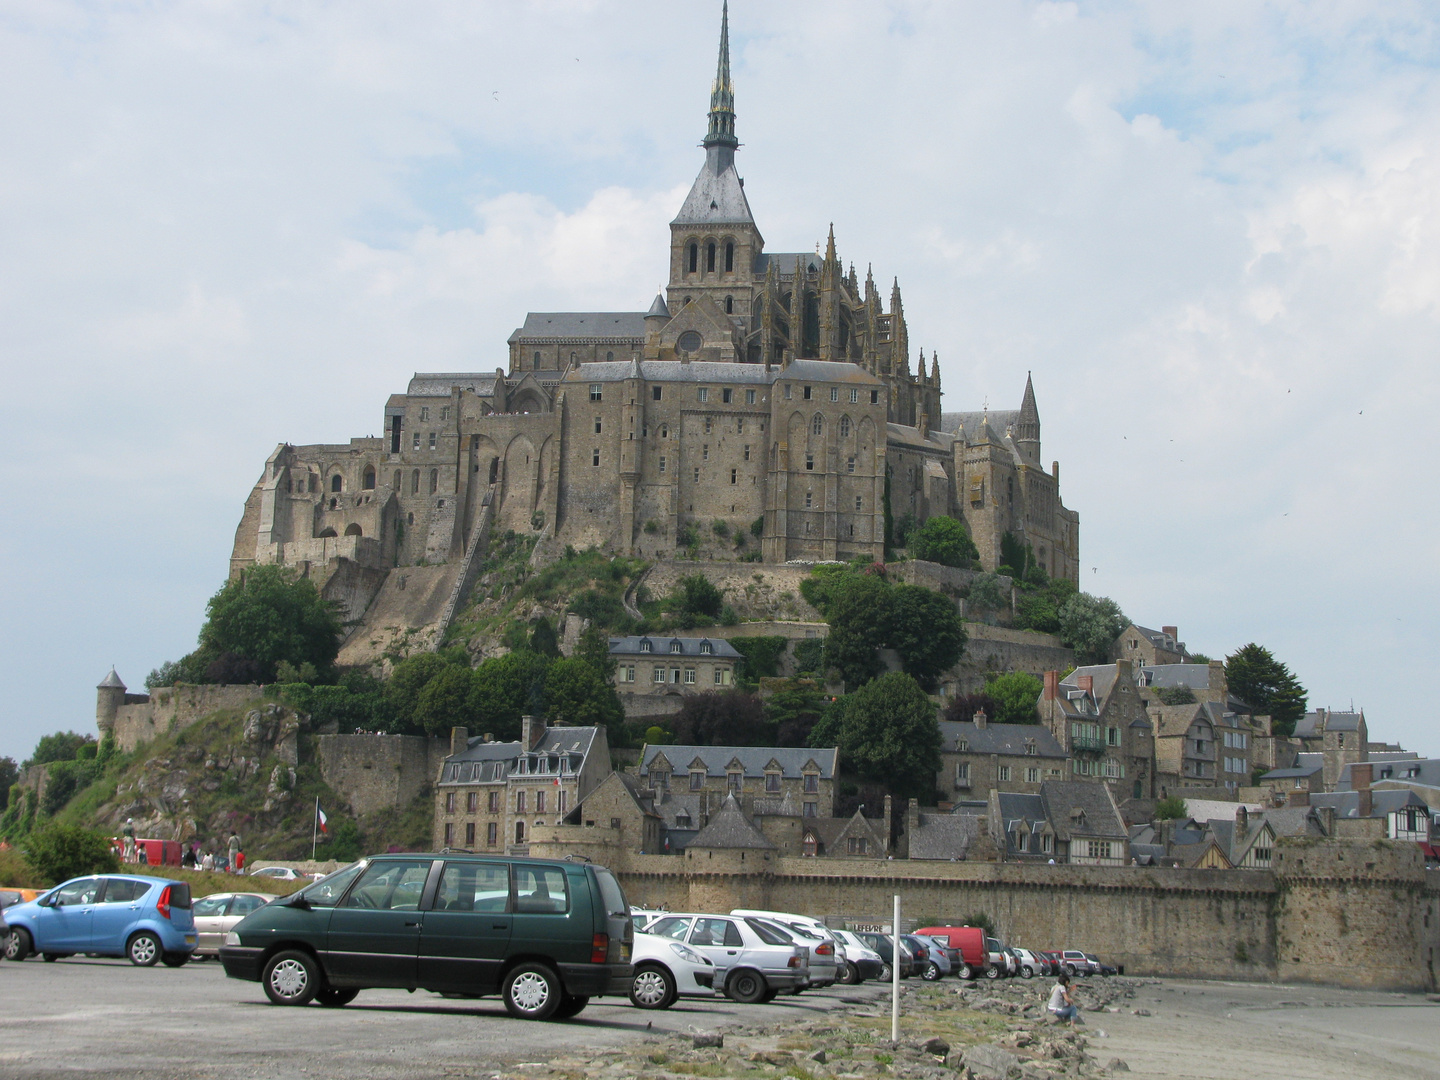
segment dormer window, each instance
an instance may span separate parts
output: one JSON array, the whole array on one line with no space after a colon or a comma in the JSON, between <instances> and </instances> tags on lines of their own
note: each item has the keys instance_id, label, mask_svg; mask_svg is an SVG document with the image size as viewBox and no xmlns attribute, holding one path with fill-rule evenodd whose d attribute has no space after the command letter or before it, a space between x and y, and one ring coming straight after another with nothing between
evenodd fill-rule
<instances>
[{"instance_id":1,"label":"dormer window","mask_svg":"<svg viewBox=\"0 0 1440 1080\"><path fill-rule=\"evenodd\" d=\"M703 770L693 770L689 772L689 787L692 791L704 789L706 774Z\"/></svg>"},{"instance_id":2,"label":"dormer window","mask_svg":"<svg viewBox=\"0 0 1440 1080\"><path fill-rule=\"evenodd\" d=\"M743 784L743 772L736 770L727 773L727 784L730 791L734 793L738 793L742 790Z\"/></svg>"},{"instance_id":3,"label":"dormer window","mask_svg":"<svg viewBox=\"0 0 1440 1080\"><path fill-rule=\"evenodd\" d=\"M968 752L969 748L968 740L961 738L957 740L956 747L956 751L960 753L964 753Z\"/></svg>"},{"instance_id":4,"label":"dormer window","mask_svg":"<svg viewBox=\"0 0 1440 1080\"><path fill-rule=\"evenodd\" d=\"M642 639L639 644L640 653L652 653L652 642L648 639Z\"/></svg>"},{"instance_id":5,"label":"dormer window","mask_svg":"<svg viewBox=\"0 0 1440 1080\"><path fill-rule=\"evenodd\" d=\"M671 654L681 654L683 651L683 645L681 641L677 639L673 639L670 644L669 650Z\"/></svg>"},{"instance_id":6,"label":"dormer window","mask_svg":"<svg viewBox=\"0 0 1440 1080\"><path fill-rule=\"evenodd\" d=\"M1038 751L1037 745L1034 740L1027 740L1025 744L1025 754L1029 756L1035 756Z\"/></svg>"},{"instance_id":7,"label":"dormer window","mask_svg":"<svg viewBox=\"0 0 1440 1080\"><path fill-rule=\"evenodd\" d=\"M699 645L699 653L702 655L713 655L713 644L708 640L702 640Z\"/></svg>"},{"instance_id":8,"label":"dormer window","mask_svg":"<svg viewBox=\"0 0 1440 1080\"><path fill-rule=\"evenodd\" d=\"M765 789L767 793L778 793L781 789L781 774L777 771L766 771L765 778Z\"/></svg>"},{"instance_id":9,"label":"dormer window","mask_svg":"<svg viewBox=\"0 0 1440 1080\"><path fill-rule=\"evenodd\" d=\"M659 770L655 770L650 773L651 785L652 790L662 791L667 789L670 775L667 771Z\"/></svg>"},{"instance_id":10,"label":"dormer window","mask_svg":"<svg viewBox=\"0 0 1440 1080\"><path fill-rule=\"evenodd\" d=\"M691 826L691 819L688 814L681 814L676 816L676 829L689 829Z\"/></svg>"}]
</instances>

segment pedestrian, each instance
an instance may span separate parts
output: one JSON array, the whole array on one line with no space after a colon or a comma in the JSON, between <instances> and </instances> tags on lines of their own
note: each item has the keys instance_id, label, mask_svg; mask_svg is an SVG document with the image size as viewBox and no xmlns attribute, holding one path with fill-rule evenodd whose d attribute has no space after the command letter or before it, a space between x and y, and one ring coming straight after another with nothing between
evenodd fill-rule
<instances>
[{"instance_id":1,"label":"pedestrian","mask_svg":"<svg viewBox=\"0 0 1440 1080\"><path fill-rule=\"evenodd\" d=\"M1072 1028L1083 1025L1084 1021L1080 1018L1069 989L1069 976L1062 971L1057 974L1056 983L1051 992L1046 1010L1062 1021L1069 1021Z\"/></svg>"},{"instance_id":2,"label":"pedestrian","mask_svg":"<svg viewBox=\"0 0 1440 1080\"><path fill-rule=\"evenodd\" d=\"M193 845L187 844L181 859L181 864L182 868L193 870L196 868L196 860Z\"/></svg>"},{"instance_id":3,"label":"pedestrian","mask_svg":"<svg viewBox=\"0 0 1440 1080\"><path fill-rule=\"evenodd\" d=\"M136 856L135 831L132 818L128 818L122 829L122 859L128 863L134 863Z\"/></svg>"},{"instance_id":4,"label":"pedestrian","mask_svg":"<svg viewBox=\"0 0 1440 1080\"><path fill-rule=\"evenodd\" d=\"M242 874L246 860L245 854L242 849L236 852L234 864L234 872L237 874Z\"/></svg>"},{"instance_id":5,"label":"pedestrian","mask_svg":"<svg viewBox=\"0 0 1440 1080\"><path fill-rule=\"evenodd\" d=\"M236 862L236 857L242 846L241 840L233 830L229 837L228 846L228 867L234 867Z\"/></svg>"},{"instance_id":6,"label":"pedestrian","mask_svg":"<svg viewBox=\"0 0 1440 1080\"><path fill-rule=\"evenodd\" d=\"M138 845L138 863L141 865L148 865L148 856L146 848L143 843Z\"/></svg>"},{"instance_id":7,"label":"pedestrian","mask_svg":"<svg viewBox=\"0 0 1440 1080\"><path fill-rule=\"evenodd\" d=\"M201 860L201 870L209 872L215 870L215 860L212 852L206 850L203 854Z\"/></svg>"}]
</instances>

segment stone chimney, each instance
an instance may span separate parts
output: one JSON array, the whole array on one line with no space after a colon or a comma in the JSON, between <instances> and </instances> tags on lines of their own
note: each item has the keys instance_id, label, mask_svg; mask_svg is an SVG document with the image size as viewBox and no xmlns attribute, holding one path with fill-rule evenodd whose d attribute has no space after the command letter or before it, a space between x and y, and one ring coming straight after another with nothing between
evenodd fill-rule
<instances>
[{"instance_id":1,"label":"stone chimney","mask_svg":"<svg viewBox=\"0 0 1440 1080\"><path fill-rule=\"evenodd\" d=\"M885 845L887 854L892 850L894 834L893 803L892 796L888 793L884 796L883 805L883 813L885 825Z\"/></svg>"},{"instance_id":2,"label":"stone chimney","mask_svg":"<svg viewBox=\"0 0 1440 1080\"><path fill-rule=\"evenodd\" d=\"M1077 676L1077 686L1080 691L1093 695L1093 676L1088 674Z\"/></svg>"},{"instance_id":3,"label":"stone chimney","mask_svg":"<svg viewBox=\"0 0 1440 1080\"><path fill-rule=\"evenodd\" d=\"M547 729L543 718L529 715L522 715L522 750L526 752L533 751L544 735Z\"/></svg>"},{"instance_id":4,"label":"stone chimney","mask_svg":"<svg viewBox=\"0 0 1440 1080\"><path fill-rule=\"evenodd\" d=\"M1335 811L1332 806L1316 807L1314 812L1319 823L1326 836L1335 836Z\"/></svg>"},{"instance_id":5,"label":"stone chimney","mask_svg":"<svg viewBox=\"0 0 1440 1080\"><path fill-rule=\"evenodd\" d=\"M493 733L488 732L484 734L483 739L484 743L490 743L494 742L494 737Z\"/></svg>"},{"instance_id":6,"label":"stone chimney","mask_svg":"<svg viewBox=\"0 0 1440 1080\"><path fill-rule=\"evenodd\" d=\"M972 719L976 728L982 730L986 730L988 719L983 707L977 709L973 715Z\"/></svg>"},{"instance_id":7,"label":"stone chimney","mask_svg":"<svg viewBox=\"0 0 1440 1080\"><path fill-rule=\"evenodd\" d=\"M1208 687L1211 693L1220 695L1219 700L1224 705L1228 691L1228 685L1225 673L1224 662L1213 660L1209 664L1209 670Z\"/></svg>"},{"instance_id":8,"label":"stone chimney","mask_svg":"<svg viewBox=\"0 0 1440 1080\"><path fill-rule=\"evenodd\" d=\"M1044 673L1044 681L1043 700L1048 701L1053 701L1057 699L1059 695L1059 672L1051 670Z\"/></svg>"},{"instance_id":9,"label":"stone chimney","mask_svg":"<svg viewBox=\"0 0 1440 1080\"><path fill-rule=\"evenodd\" d=\"M1162 626L1162 633L1178 644L1178 627L1174 626Z\"/></svg>"},{"instance_id":10,"label":"stone chimney","mask_svg":"<svg viewBox=\"0 0 1440 1080\"><path fill-rule=\"evenodd\" d=\"M463 726L453 726L451 730L450 745L450 755L456 755L468 748L468 729Z\"/></svg>"},{"instance_id":11,"label":"stone chimney","mask_svg":"<svg viewBox=\"0 0 1440 1080\"><path fill-rule=\"evenodd\" d=\"M1371 787L1373 776L1373 765L1368 763L1356 763L1351 765L1351 785L1358 795L1358 815L1361 819L1370 817L1373 811L1373 793Z\"/></svg>"},{"instance_id":12,"label":"stone chimney","mask_svg":"<svg viewBox=\"0 0 1440 1080\"><path fill-rule=\"evenodd\" d=\"M1245 805L1240 805L1237 809L1235 817L1235 826L1237 839L1244 837L1248 830L1248 811Z\"/></svg>"}]
</instances>

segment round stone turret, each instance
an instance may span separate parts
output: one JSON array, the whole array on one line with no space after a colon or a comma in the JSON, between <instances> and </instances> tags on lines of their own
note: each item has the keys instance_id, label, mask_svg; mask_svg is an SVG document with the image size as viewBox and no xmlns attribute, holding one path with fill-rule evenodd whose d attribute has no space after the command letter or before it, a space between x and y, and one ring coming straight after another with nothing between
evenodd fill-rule
<instances>
[{"instance_id":1,"label":"round stone turret","mask_svg":"<svg viewBox=\"0 0 1440 1080\"><path fill-rule=\"evenodd\" d=\"M96 718L97 726L102 736L112 731L119 707L123 705L127 688L113 667L108 675L97 686L97 709Z\"/></svg>"}]
</instances>

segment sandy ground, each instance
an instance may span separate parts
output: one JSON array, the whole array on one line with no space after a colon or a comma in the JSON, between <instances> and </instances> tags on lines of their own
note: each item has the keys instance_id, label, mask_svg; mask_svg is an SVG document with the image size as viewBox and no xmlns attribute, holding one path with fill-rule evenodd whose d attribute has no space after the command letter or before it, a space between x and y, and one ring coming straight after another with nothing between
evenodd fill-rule
<instances>
[{"instance_id":1,"label":"sandy ground","mask_svg":"<svg viewBox=\"0 0 1440 1080\"><path fill-rule=\"evenodd\" d=\"M1114 1056L1126 1062L1135 1078L1254 1080L1423 1080L1440 1079L1440 1006L1419 995L1335 990L1315 987L1165 980L1161 985L1145 985L1121 1013L1087 1013L1092 1055L1102 1064ZM1150 1009L1152 1016L1135 1016L1134 1008Z\"/></svg>"}]
</instances>

